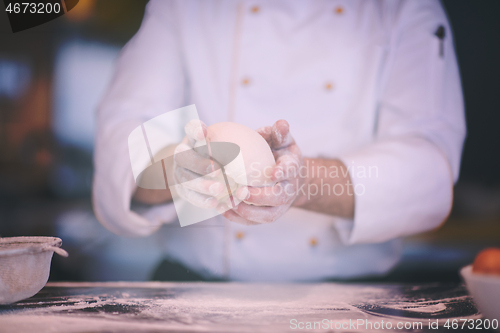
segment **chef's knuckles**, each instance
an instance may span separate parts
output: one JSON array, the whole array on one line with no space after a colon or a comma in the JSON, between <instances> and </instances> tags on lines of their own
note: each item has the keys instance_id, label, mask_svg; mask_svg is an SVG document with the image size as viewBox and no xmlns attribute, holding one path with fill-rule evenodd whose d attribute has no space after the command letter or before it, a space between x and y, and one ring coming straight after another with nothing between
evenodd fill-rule
<instances>
[{"instance_id":1,"label":"chef's knuckles","mask_svg":"<svg viewBox=\"0 0 500 333\"><path fill-rule=\"evenodd\" d=\"M205 195L196 191L191 190L184 186L177 187L177 192L180 196L194 205L201 208L210 209L214 208L219 204L216 198L212 196Z\"/></svg>"},{"instance_id":2,"label":"chef's knuckles","mask_svg":"<svg viewBox=\"0 0 500 333\"><path fill-rule=\"evenodd\" d=\"M250 195L245 199L244 199L246 203L250 203L255 205L266 206L277 206L284 205L294 198L297 192L297 188L290 182L283 182L269 187L255 188L249 187L248 190Z\"/></svg>"},{"instance_id":3,"label":"chef's knuckles","mask_svg":"<svg viewBox=\"0 0 500 333\"><path fill-rule=\"evenodd\" d=\"M248 221L260 224L265 223L269 223L273 222L283 214L288 209L283 206L255 206L247 204L243 202L236 207L232 212L236 213L239 217L244 219ZM235 220L231 219L236 217L233 214L229 213L231 210L224 214L225 217L236 222L240 222L241 224L241 219L236 218Z\"/></svg>"},{"instance_id":4,"label":"chef's knuckles","mask_svg":"<svg viewBox=\"0 0 500 333\"><path fill-rule=\"evenodd\" d=\"M232 210L229 209L222 214L225 218L233 222L238 223L244 225L258 225L262 223L252 221L244 218L240 216Z\"/></svg>"},{"instance_id":5,"label":"chef's knuckles","mask_svg":"<svg viewBox=\"0 0 500 333\"><path fill-rule=\"evenodd\" d=\"M213 196L217 196L223 193L225 186L221 182L214 180L208 179L204 177L201 177L188 170L181 168L177 168L175 172L177 181L181 184L188 189L204 194Z\"/></svg>"}]
</instances>

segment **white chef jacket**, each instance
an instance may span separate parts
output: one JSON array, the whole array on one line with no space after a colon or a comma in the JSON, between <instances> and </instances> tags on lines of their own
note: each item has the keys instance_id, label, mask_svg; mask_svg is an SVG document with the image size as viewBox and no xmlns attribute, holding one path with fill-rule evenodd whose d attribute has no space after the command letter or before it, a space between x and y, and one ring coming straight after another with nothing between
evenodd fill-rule
<instances>
[{"instance_id":1,"label":"white chef jacket","mask_svg":"<svg viewBox=\"0 0 500 333\"><path fill-rule=\"evenodd\" d=\"M450 212L454 182L457 178L465 131L464 110L460 81L449 23L439 2L432 0L406 1L402 0L374 1L355 0L311 1L274 0L270 1L152 1L148 5L140 30L124 48L118 60L115 77L98 110L93 201L97 218L110 230L126 236L150 235L164 225L164 251L169 257L206 276L242 280L289 281L355 277L382 274L394 266L401 254L401 237L437 228ZM244 226L227 221L221 216L181 229L172 203L141 210L131 210L130 203L135 187L127 147L127 137L134 128L153 117L195 103L201 120L208 125L224 121L233 121L255 129L285 118L304 156L340 159L348 167L354 186L358 185L353 220L292 208L274 223L256 226ZM445 37L441 39L434 35L440 26L444 27ZM359 171L373 167L371 176Z\"/></svg>"}]
</instances>

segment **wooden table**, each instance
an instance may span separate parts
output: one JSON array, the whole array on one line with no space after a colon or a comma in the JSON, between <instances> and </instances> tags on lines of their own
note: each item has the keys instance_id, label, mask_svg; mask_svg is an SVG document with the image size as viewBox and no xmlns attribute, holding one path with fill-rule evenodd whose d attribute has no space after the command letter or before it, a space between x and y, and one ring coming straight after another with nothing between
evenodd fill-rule
<instances>
[{"instance_id":1,"label":"wooden table","mask_svg":"<svg viewBox=\"0 0 500 333\"><path fill-rule=\"evenodd\" d=\"M371 331L405 331L405 326L410 331L457 331L461 329L447 329L444 325L451 324L454 319L461 325L460 319L477 319L480 315L464 286L456 284L430 284L422 285L330 283L291 284L209 283L112 282L108 283L50 283L34 297L14 304L0 306L0 332L229 332L272 332L313 331L314 324L319 332L348 331L358 332Z\"/></svg>"}]
</instances>

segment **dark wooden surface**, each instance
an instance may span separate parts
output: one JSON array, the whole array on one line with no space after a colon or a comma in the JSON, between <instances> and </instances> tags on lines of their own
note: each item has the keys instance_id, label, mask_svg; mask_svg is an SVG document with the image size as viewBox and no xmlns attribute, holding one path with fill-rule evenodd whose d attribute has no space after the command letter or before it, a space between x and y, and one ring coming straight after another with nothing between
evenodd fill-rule
<instances>
[{"instance_id":1,"label":"dark wooden surface","mask_svg":"<svg viewBox=\"0 0 500 333\"><path fill-rule=\"evenodd\" d=\"M350 326L342 331L366 331L372 325L393 324L392 331L406 331L394 329L396 323L422 322L422 329L415 326L407 331L451 331L443 326L448 320L481 318L463 284L364 284L348 283L286 284L211 283L122 282L103 283L50 283L34 297L14 304L0 306L0 332L168 332L172 331L235 332L273 332L300 331L291 329L294 323L322 322L323 327L317 331L327 332L325 325L333 327L342 323L355 322L357 326ZM440 324L438 329L428 329L429 322Z\"/></svg>"}]
</instances>

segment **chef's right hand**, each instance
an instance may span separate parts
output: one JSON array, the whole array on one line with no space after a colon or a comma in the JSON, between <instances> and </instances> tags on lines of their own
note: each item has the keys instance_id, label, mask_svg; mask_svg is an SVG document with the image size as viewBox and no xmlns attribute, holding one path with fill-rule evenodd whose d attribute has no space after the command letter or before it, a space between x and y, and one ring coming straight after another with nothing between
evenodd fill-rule
<instances>
[{"instance_id":1,"label":"chef's right hand","mask_svg":"<svg viewBox=\"0 0 500 333\"><path fill-rule=\"evenodd\" d=\"M175 180L177 185L176 188L179 196L196 206L202 208L216 208L219 202L216 197L224 192L226 189L225 185L220 180L221 171L216 162L211 160L208 156L204 156L193 149L196 143L205 140L207 133L207 128L205 124L198 120L191 120L185 127L185 131L186 135L183 140L176 148L174 154L174 167L173 171Z\"/></svg>"}]
</instances>

